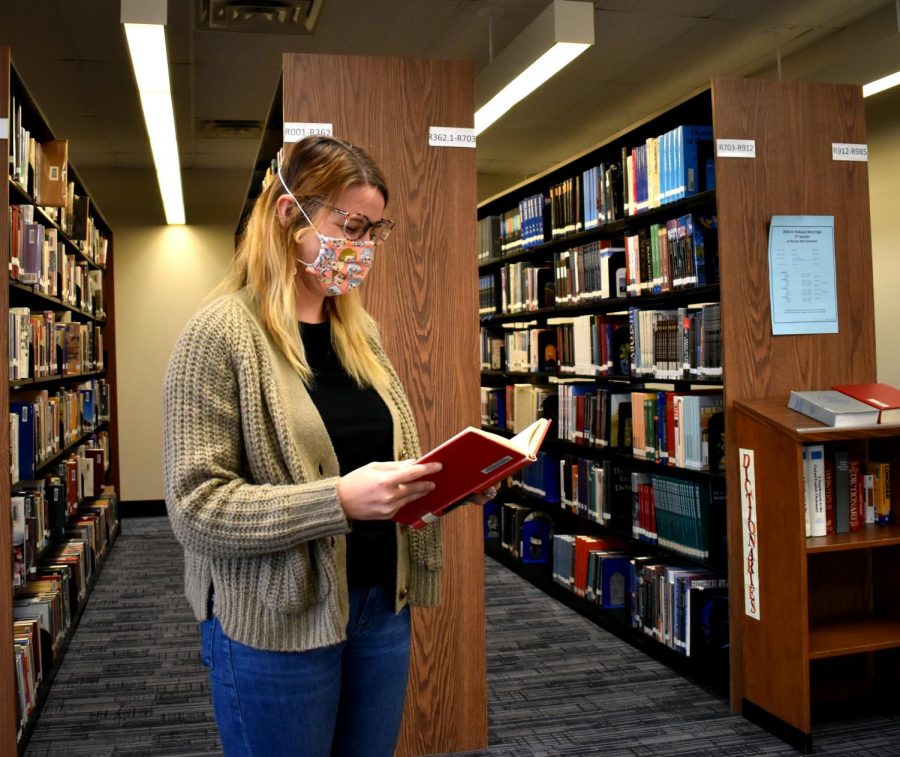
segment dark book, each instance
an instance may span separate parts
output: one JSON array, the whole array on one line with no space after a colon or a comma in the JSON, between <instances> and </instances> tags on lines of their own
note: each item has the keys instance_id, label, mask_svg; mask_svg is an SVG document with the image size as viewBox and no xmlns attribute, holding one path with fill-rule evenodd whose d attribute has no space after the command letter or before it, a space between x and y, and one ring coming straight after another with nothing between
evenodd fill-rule
<instances>
[{"instance_id":1,"label":"dark book","mask_svg":"<svg viewBox=\"0 0 900 757\"><path fill-rule=\"evenodd\" d=\"M707 663L719 669L727 668L729 648L729 623L728 588L700 587L695 586L686 590L686 654L693 659Z\"/></svg>"}]
</instances>

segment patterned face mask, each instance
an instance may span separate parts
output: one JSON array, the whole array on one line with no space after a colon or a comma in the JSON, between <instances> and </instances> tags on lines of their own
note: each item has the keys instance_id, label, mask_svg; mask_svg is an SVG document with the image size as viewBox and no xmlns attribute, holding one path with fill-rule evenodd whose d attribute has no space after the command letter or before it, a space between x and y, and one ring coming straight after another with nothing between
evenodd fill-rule
<instances>
[{"instance_id":1,"label":"patterned face mask","mask_svg":"<svg viewBox=\"0 0 900 757\"><path fill-rule=\"evenodd\" d=\"M356 241L333 238L318 234L320 242L319 254L311 264L303 264L308 272L314 275L326 296L336 296L344 294L358 287L370 270L374 259L374 243L370 241Z\"/></svg>"},{"instance_id":2,"label":"patterned face mask","mask_svg":"<svg viewBox=\"0 0 900 757\"><path fill-rule=\"evenodd\" d=\"M301 263L310 274L314 275L325 296L343 295L359 286L373 265L375 245L374 241L352 240L323 236L316 228L298 200L290 191L279 170L278 177L310 225L315 230L320 242L318 255L312 263Z\"/></svg>"}]
</instances>

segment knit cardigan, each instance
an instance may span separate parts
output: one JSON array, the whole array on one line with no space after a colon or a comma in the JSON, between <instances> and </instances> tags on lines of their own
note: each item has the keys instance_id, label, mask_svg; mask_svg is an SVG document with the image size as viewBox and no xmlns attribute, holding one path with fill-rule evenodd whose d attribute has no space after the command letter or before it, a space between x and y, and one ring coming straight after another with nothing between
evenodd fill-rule
<instances>
[{"instance_id":1,"label":"knit cardigan","mask_svg":"<svg viewBox=\"0 0 900 757\"><path fill-rule=\"evenodd\" d=\"M208 618L210 589L215 593L215 613L225 633L234 640L264 650L303 651L344 641L349 612L345 534L351 529L338 498L339 465L327 431L303 383L271 339L256 315L248 289L212 301L191 319L177 341L166 373L164 399L164 466L167 509L174 534L185 551L185 592L197 620ZM416 532L398 525L396 610L406 603L428 607L440 603L442 556L439 523ZM374 352L391 377L387 391L379 392L391 412L394 430L393 459L417 458L420 453L414 417L398 378L374 333L369 336Z\"/></svg>"}]
</instances>

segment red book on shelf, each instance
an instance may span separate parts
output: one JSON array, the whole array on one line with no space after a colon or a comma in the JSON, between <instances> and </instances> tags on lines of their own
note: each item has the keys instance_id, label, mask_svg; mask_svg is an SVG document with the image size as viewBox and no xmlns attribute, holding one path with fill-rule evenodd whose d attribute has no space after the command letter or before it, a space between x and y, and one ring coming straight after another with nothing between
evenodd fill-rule
<instances>
[{"instance_id":1,"label":"red book on shelf","mask_svg":"<svg viewBox=\"0 0 900 757\"><path fill-rule=\"evenodd\" d=\"M444 465L441 471L424 479L434 481L436 488L424 496L405 505L393 516L395 521L417 529L431 523L468 495L485 490L489 486L536 460L536 454L549 428L550 420L540 418L511 439L476 428L468 427L419 459L418 463L440 462Z\"/></svg>"},{"instance_id":2,"label":"red book on shelf","mask_svg":"<svg viewBox=\"0 0 900 757\"><path fill-rule=\"evenodd\" d=\"M878 423L889 424L900 423L900 390L884 383L834 385L832 388L857 400L880 410Z\"/></svg>"}]
</instances>

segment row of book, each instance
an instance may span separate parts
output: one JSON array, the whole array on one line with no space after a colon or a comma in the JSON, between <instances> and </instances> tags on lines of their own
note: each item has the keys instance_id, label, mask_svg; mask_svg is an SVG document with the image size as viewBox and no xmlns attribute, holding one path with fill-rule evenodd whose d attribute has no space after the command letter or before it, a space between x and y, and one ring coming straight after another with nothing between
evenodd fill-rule
<instances>
[{"instance_id":1,"label":"row of book","mask_svg":"<svg viewBox=\"0 0 900 757\"><path fill-rule=\"evenodd\" d=\"M859 458L849 450L822 444L803 445L802 452L806 537L813 537L860 531L867 525L889 525L892 521L891 486L891 463L886 461Z\"/></svg>"},{"instance_id":2,"label":"row of book","mask_svg":"<svg viewBox=\"0 0 900 757\"><path fill-rule=\"evenodd\" d=\"M52 391L47 389L18 392L9 404L10 455L10 475L13 482L34 479L36 470L85 435L95 431L100 423L109 420L109 386L104 379L96 379ZM106 439L106 432L101 432L97 438Z\"/></svg>"},{"instance_id":3,"label":"row of book","mask_svg":"<svg viewBox=\"0 0 900 757\"><path fill-rule=\"evenodd\" d=\"M632 627L684 656L707 663L720 670L727 667L729 650L729 615L727 578L715 572L693 566L680 564L677 557L644 556L632 558L630 576L631 601L630 616Z\"/></svg>"},{"instance_id":4,"label":"row of book","mask_svg":"<svg viewBox=\"0 0 900 757\"><path fill-rule=\"evenodd\" d=\"M695 560L705 561L724 566L726 553L725 534L725 520L726 510L724 486L720 482L690 481L653 473L631 471L632 512L631 526L633 538L662 547Z\"/></svg>"},{"instance_id":5,"label":"row of book","mask_svg":"<svg viewBox=\"0 0 900 757\"><path fill-rule=\"evenodd\" d=\"M635 215L715 187L715 177L712 127L704 125L681 125L661 135L648 138L645 142L630 149L623 147L623 180L625 191L625 215Z\"/></svg>"},{"instance_id":6,"label":"row of book","mask_svg":"<svg viewBox=\"0 0 900 757\"><path fill-rule=\"evenodd\" d=\"M86 499L98 496L103 493L106 473L109 466L108 438L106 434L99 435L80 446L40 479L14 482L11 495L14 557L13 587L21 587L40 555L49 544L61 538L68 518L75 514L80 503Z\"/></svg>"},{"instance_id":7,"label":"row of book","mask_svg":"<svg viewBox=\"0 0 900 757\"><path fill-rule=\"evenodd\" d=\"M478 258L481 263L561 238L655 208L713 188L715 184L712 131L710 126L681 125L639 145L621 148L621 162L602 162L550 186L546 193L537 193L520 200L515 207L500 214L480 219L478 230Z\"/></svg>"},{"instance_id":8,"label":"row of book","mask_svg":"<svg viewBox=\"0 0 900 757\"><path fill-rule=\"evenodd\" d=\"M9 328L9 380L37 379L58 376L72 376L104 369L103 333L100 326L72 321L70 311L55 312L47 310L35 312L26 307L11 307L8 312Z\"/></svg>"},{"instance_id":9,"label":"row of book","mask_svg":"<svg viewBox=\"0 0 900 757\"><path fill-rule=\"evenodd\" d=\"M722 482L687 480L658 473L633 470L629 463L610 459L602 460L588 459L576 454L556 454L539 450L534 461L506 481L510 488L593 522L630 535L635 539L660 546L689 558L724 565L726 552L724 487Z\"/></svg>"},{"instance_id":10,"label":"row of book","mask_svg":"<svg viewBox=\"0 0 900 757\"><path fill-rule=\"evenodd\" d=\"M498 284L496 275L491 274L488 274L479 276L479 316L496 314L498 311L497 303L500 290Z\"/></svg>"},{"instance_id":11,"label":"row of book","mask_svg":"<svg viewBox=\"0 0 900 757\"><path fill-rule=\"evenodd\" d=\"M631 392L631 425L632 453L635 458L698 471L719 470L724 446L724 404L722 392L713 388L683 391L661 390Z\"/></svg>"},{"instance_id":12,"label":"row of book","mask_svg":"<svg viewBox=\"0 0 900 757\"><path fill-rule=\"evenodd\" d=\"M724 402L721 390L712 388L681 390L663 389L628 390L618 387L602 387L590 382L560 382L550 385L512 384L499 387L481 386L480 391L482 425L502 428L517 433L541 416L556 420L553 435L559 439L588 447L603 448L629 453L636 459L692 470L719 472L724 454Z\"/></svg>"},{"instance_id":13,"label":"row of book","mask_svg":"<svg viewBox=\"0 0 900 757\"><path fill-rule=\"evenodd\" d=\"M687 657L722 662L727 659L728 631L727 578L708 569L678 564L677 558L632 555L626 552L617 538L556 533L553 544L553 580L576 594L607 609L626 608L632 628Z\"/></svg>"},{"instance_id":14,"label":"row of book","mask_svg":"<svg viewBox=\"0 0 900 757\"><path fill-rule=\"evenodd\" d=\"M13 650L15 656L17 721L20 734L33 716L40 689L49 676L60 655L65 640L72 631L76 619L87 598L89 584L100 562L114 540L118 527L118 504L114 490L108 487L94 498L84 501L65 523L60 540L53 543L44 551L38 563L30 567L25 584L16 590L12 602L14 623Z\"/></svg>"},{"instance_id":15,"label":"row of book","mask_svg":"<svg viewBox=\"0 0 900 757\"><path fill-rule=\"evenodd\" d=\"M661 293L713 284L718 280L718 240L716 216L687 214L624 237L618 246L607 240L595 241L554 254L553 264L519 261L504 265L497 274L492 273L481 277L480 288L483 294L481 312L519 313L554 307L577 306L604 300ZM499 285L490 278L499 275Z\"/></svg>"},{"instance_id":16,"label":"row of book","mask_svg":"<svg viewBox=\"0 0 900 757\"><path fill-rule=\"evenodd\" d=\"M11 280L31 286L37 291L48 296L57 298L65 304L88 313L97 318L105 317L101 269L90 269L74 252L67 252L57 228L36 219L34 205L11 205L9 209L10 247L9 271Z\"/></svg>"},{"instance_id":17,"label":"row of book","mask_svg":"<svg viewBox=\"0 0 900 757\"><path fill-rule=\"evenodd\" d=\"M633 628L684 656L719 664L727 662L728 646L728 604L727 579L719 573L701 567L679 564L676 557L628 554L625 540L615 536L600 537L581 534L556 533L552 517L544 512L511 502L494 503L485 506L485 538L496 540L501 548L523 564L549 564L553 581L587 602L608 610L624 609Z\"/></svg>"},{"instance_id":18,"label":"row of book","mask_svg":"<svg viewBox=\"0 0 900 757\"><path fill-rule=\"evenodd\" d=\"M66 206L66 191L68 183L68 140L46 140L42 143L37 141L25 127L23 109L15 94L11 94L11 122L9 126L9 160L10 178L35 198L39 204L47 206Z\"/></svg>"},{"instance_id":19,"label":"row of book","mask_svg":"<svg viewBox=\"0 0 900 757\"><path fill-rule=\"evenodd\" d=\"M495 426L517 433L525 429L540 417L556 417L555 401L556 397L556 387L547 385L525 384L510 384L502 387L481 387L481 403L482 425Z\"/></svg>"},{"instance_id":20,"label":"row of book","mask_svg":"<svg viewBox=\"0 0 900 757\"><path fill-rule=\"evenodd\" d=\"M481 331L481 369L533 373L555 373L561 376L631 377L652 378L665 381L694 380L720 381L722 377L722 356L721 308L719 303L704 303L672 309L649 309L629 308L626 314L593 314L547 319L546 325L522 327L517 323L507 324L505 328L483 327Z\"/></svg>"},{"instance_id":21,"label":"row of book","mask_svg":"<svg viewBox=\"0 0 900 757\"><path fill-rule=\"evenodd\" d=\"M64 139L48 140L39 143L24 126L22 107L13 94L11 99L10 150L9 155L10 179L34 200L51 222L56 225L61 233L90 260L101 266L105 265L108 248L108 239L99 229L92 215L89 196L78 193L74 182L68 179L68 141Z\"/></svg>"},{"instance_id":22,"label":"row of book","mask_svg":"<svg viewBox=\"0 0 900 757\"><path fill-rule=\"evenodd\" d=\"M657 294L680 289L708 285L718 281L718 244L717 219L715 215L686 214L624 237L626 291L628 296L639 296L643 294Z\"/></svg>"}]
</instances>

